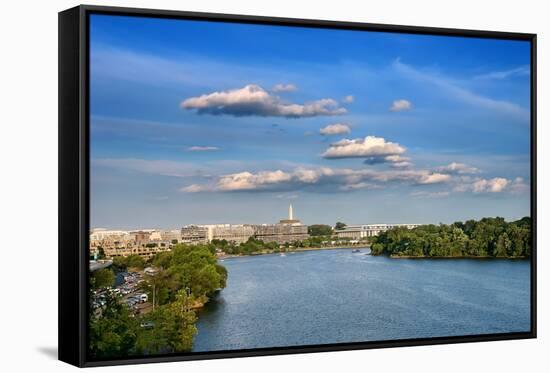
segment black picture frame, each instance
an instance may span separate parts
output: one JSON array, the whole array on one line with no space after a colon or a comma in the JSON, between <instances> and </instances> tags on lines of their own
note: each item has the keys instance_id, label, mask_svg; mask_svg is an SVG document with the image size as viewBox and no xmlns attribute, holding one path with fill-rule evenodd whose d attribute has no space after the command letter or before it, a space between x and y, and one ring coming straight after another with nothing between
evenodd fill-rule
<instances>
[{"instance_id":1,"label":"black picture frame","mask_svg":"<svg viewBox=\"0 0 550 373\"><path fill-rule=\"evenodd\" d=\"M241 357L397 347L536 338L537 324L537 309L536 286L537 275L536 212L536 119L536 34L376 24L320 20L284 18L129 8L80 5L59 13L59 101L59 242L58 251L59 307L58 322L59 360L81 367ZM531 330L527 332L474 335L453 337L445 337L291 347L189 353L150 357L135 357L113 360L94 361L87 355L88 295L89 191L89 63L88 59L89 39L88 19L91 14L101 14L225 22L353 30L379 31L397 33L421 34L528 41L531 46L531 146L530 150L531 170L531 181L532 253L531 258Z\"/></svg>"}]
</instances>

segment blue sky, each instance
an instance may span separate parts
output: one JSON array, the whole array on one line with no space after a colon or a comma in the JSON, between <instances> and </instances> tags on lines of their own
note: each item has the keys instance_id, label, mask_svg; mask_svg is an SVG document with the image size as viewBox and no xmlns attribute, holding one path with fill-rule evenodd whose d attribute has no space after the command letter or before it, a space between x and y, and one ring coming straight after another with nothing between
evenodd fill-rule
<instances>
[{"instance_id":1,"label":"blue sky","mask_svg":"<svg viewBox=\"0 0 550 373\"><path fill-rule=\"evenodd\" d=\"M99 15L90 16L91 127L91 227L128 228L148 227L175 228L192 223L270 223L284 217L289 202L294 206L295 215L307 224L344 222L349 223L437 223L499 215L512 220L529 214L529 80L530 50L527 42L501 40L266 26Z\"/></svg>"}]
</instances>

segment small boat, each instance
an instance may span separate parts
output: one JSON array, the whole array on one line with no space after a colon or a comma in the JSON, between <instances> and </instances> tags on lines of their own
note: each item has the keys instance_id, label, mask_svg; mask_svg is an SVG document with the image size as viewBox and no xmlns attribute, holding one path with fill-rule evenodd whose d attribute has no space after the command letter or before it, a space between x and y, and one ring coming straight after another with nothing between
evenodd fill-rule
<instances>
[{"instance_id":1,"label":"small boat","mask_svg":"<svg viewBox=\"0 0 550 373\"><path fill-rule=\"evenodd\" d=\"M358 249L354 249L353 251L352 249L352 253L358 253L362 252Z\"/></svg>"},{"instance_id":2,"label":"small boat","mask_svg":"<svg viewBox=\"0 0 550 373\"><path fill-rule=\"evenodd\" d=\"M287 255L285 253L281 253L280 255L281 257L285 257Z\"/></svg>"}]
</instances>

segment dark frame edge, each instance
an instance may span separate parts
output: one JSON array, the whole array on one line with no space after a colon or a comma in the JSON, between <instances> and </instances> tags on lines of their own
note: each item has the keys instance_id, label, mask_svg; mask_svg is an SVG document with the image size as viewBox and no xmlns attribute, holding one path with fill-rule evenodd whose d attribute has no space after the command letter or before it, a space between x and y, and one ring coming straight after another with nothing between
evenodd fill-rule
<instances>
[{"instance_id":1,"label":"dark frame edge","mask_svg":"<svg viewBox=\"0 0 550 373\"><path fill-rule=\"evenodd\" d=\"M81 85L82 81L81 70L81 37L82 33L81 24L82 7L75 7L58 13L58 186L58 318L58 359L75 366L84 366L83 321L82 316L84 296L82 289L82 266L85 261L82 233L83 224L81 203L83 198L80 192L82 168L80 158L84 157L81 146L82 128L81 116L83 104L81 97Z\"/></svg>"},{"instance_id":2,"label":"dark frame edge","mask_svg":"<svg viewBox=\"0 0 550 373\"><path fill-rule=\"evenodd\" d=\"M530 95L531 113L531 142L530 146L531 154L531 216L532 223L531 232L532 238L531 269L531 333L533 338L537 338L537 253L538 249L537 244L537 35L533 34L530 39L531 49L531 90Z\"/></svg>"},{"instance_id":3,"label":"dark frame edge","mask_svg":"<svg viewBox=\"0 0 550 373\"><path fill-rule=\"evenodd\" d=\"M250 357L276 356L298 354L366 350L384 348L417 347L435 346L439 345L504 341L534 339L537 337L531 332L520 332L518 333L509 333L452 337L441 337L421 339L399 340L392 340L377 342L351 343L348 344L344 343L328 345L308 346L301 346L277 348L269 348L238 351L216 351L186 355L187 354L176 354L167 356L145 357L138 357L122 359L88 361L82 366L87 367L94 367L143 364L203 360L209 360Z\"/></svg>"},{"instance_id":4,"label":"dark frame edge","mask_svg":"<svg viewBox=\"0 0 550 373\"><path fill-rule=\"evenodd\" d=\"M468 29L460 29L430 26L403 25L371 23L352 21L340 21L328 20L280 17L235 14L202 12L145 8L136 8L111 6L89 5L79 5L86 13L101 13L113 15L140 16L162 18L183 18L207 21L229 22L289 26L359 30L364 30L395 33L426 34L436 34L442 36L467 37L501 39L512 39L530 41L537 35L533 33L529 33Z\"/></svg>"}]
</instances>

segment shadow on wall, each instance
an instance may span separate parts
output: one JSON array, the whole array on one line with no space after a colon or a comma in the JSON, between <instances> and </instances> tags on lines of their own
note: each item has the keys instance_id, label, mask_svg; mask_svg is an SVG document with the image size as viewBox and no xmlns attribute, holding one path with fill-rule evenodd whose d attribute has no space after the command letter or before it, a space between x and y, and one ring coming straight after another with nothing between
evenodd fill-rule
<instances>
[{"instance_id":1,"label":"shadow on wall","mask_svg":"<svg viewBox=\"0 0 550 373\"><path fill-rule=\"evenodd\" d=\"M58 350L57 346L53 347L38 347L37 350L44 355L52 359L57 360L58 358Z\"/></svg>"}]
</instances>

